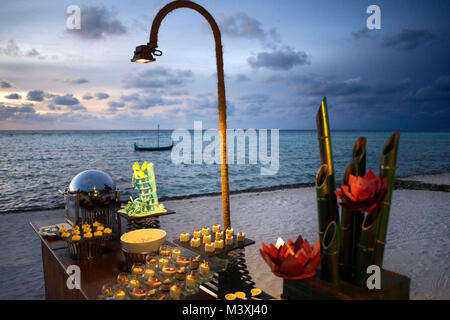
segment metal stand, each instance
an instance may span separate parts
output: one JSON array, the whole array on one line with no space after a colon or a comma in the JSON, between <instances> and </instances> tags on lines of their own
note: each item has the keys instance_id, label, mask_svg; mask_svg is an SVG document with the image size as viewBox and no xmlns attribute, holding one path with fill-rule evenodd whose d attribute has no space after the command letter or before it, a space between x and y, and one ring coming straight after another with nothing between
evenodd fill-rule
<instances>
[{"instance_id":1,"label":"metal stand","mask_svg":"<svg viewBox=\"0 0 450 320\"><path fill-rule=\"evenodd\" d=\"M228 257L229 261L226 270L216 273L211 281L201 285L201 289L215 296L219 299L223 299L227 293L233 293L237 291L242 291L249 295L251 289L255 287L255 285L249 273L245 258L245 249L238 249L228 253Z\"/></svg>"},{"instance_id":2,"label":"metal stand","mask_svg":"<svg viewBox=\"0 0 450 320\"><path fill-rule=\"evenodd\" d=\"M152 217L150 218L144 218L141 220L128 220L127 223L127 232L134 230L148 228L155 228L159 229L160 227L160 222L158 217Z\"/></svg>"},{"instance_id":3,"label":"metal stand","mask_svg":"<svg viewBox=\"0 0 450 320\"><path fill-rule=\"evenodd\" d=\"M121 223L122 218L126 220L126 225L125 227L127 232L139 229L148 228L155 228L160 229L160 222L159 217L166 215L175 214L176 212L167 208L167 212L151 215L153 216L145 216L141 217L137 216L130 216L117 210L116 212L119 232L118 232L121 236L122 232L122 221Z\"/></svg>"}]
</instances>

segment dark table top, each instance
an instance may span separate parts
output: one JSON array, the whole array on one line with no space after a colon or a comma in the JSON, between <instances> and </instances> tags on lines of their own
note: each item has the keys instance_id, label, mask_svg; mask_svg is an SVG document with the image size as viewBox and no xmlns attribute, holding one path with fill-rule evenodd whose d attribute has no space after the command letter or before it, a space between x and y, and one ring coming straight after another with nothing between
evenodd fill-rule
<instances>
[{"instance_id":1,"label":"dark table top","mask_svg":"<svg viewBox=\"0 0 450 320\"><path fill-rule=\"evenodd\" d=\"M57 262L66 270L69 265L79 265L81 273L81 286L80 293L87 299L96 299L101 292L102 286L108 282L116 282L117 276L121 271L119 267L121 263L123 264L125 259L122 253L120 241L116 240L111 240L107 242L107 252L97 257L90 261L86 260L75 260L71 258L66 242L58 237L49 237L40 235L39 230L41 227L65 222L61 219L53 219L42 221L30 222L31 226L41 239L43 245L47 246L53 254ZM215 298L201 290L197 294L189 296L188 299L193 300L210 300Z\"/></svg>"},{"instance_id":2,"label":"dark table top","mask_svg":"<svg viewBox=\"0 0 450 320\"><path fill-rule=\"evenodd\" d=\"M176 212L167 208L166 209L167 210L166 212L156 213L148 215L142 216L131 216L125 213L121 212L119 212L120 209L116 211L118 215L128 220L135 220L151 218L168 215L175 214Z\"/></svg>"}]
</instances>

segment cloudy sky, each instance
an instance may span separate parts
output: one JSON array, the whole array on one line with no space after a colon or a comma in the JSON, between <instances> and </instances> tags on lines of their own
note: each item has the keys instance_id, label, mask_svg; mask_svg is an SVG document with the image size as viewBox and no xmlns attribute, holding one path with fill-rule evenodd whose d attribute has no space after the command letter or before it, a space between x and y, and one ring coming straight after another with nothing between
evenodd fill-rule
<instances>
[{"instance_id":1,"label":"cloudy sky","mask_svg":"<svg viewBox=\"0 0 450 320\"><path fill-rule=\"evenodd\" d=\"M332 129L450 130L450 1L334 1L198 0L218 21L222 33L229 128L246 128L315 129L315 112L323 96L327 96ZM218 127L216 73L213 35L206 22L197 12L187 9L176 10L163 21L159 34L159 47L164 54L151 64L135 64L130 62L135 46L147 43L152 19L168 1L155 0L135 1L42 1L1 0L0 9L0 129L155 129L158 123L164 128L193 128L193 120L202 120L204 128ZM71 4L81 7L81 30L66 30L67 9ZM381 8L381 30L370 30L366 27L367 7L374 4Z\"/></svg>"}]
</instances>

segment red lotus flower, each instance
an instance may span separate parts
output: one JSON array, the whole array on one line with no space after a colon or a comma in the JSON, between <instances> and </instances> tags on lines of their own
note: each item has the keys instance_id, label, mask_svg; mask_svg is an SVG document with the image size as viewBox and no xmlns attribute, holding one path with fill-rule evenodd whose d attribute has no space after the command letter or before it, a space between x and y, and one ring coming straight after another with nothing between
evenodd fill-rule
<instances>
[{"instance_id":1,"label":"red lotus flower","mask_svg":"<svg viewBox=\"0 0 450 320\"><path fill-rule=\"evenodd\" d=\"M302 239L300 234L295 242L295 243L290 240L278 248L270 243L270 247L267 247L262 241L262 248L260 252L263 258L276 276L286 279L302 279L314 276L316 273L316 269L321 262L320 251L320 244L319 239L316 240L312 248L307 241Z\"/></svg>"},{"instance_id":2,"label":"red lotus flower","mask_svg":"<svg viewBox=\"0 0 450 320\"><path fill-rule=\"evenodd\" d=\"M358 177L351 175L349 176L348 185L342 185L340 191L335 191L335 194L343 201L339 203L342 207L352 211L369 212L378 208L381 204L387 191L387 182L386 178L376 175L371 170L363 177Z\"/></svg>"}]
</instances>

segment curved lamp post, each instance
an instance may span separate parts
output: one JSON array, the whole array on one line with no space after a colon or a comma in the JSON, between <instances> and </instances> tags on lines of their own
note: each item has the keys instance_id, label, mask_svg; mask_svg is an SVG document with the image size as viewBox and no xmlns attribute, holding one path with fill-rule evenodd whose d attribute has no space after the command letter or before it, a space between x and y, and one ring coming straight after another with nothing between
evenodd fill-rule
<instances>
[{"instance_id":1,"label":"curved lamp post","mask_svg":"<svg viewBox=\"0 0 450 320\"><path fill-rule=\"evenodd\" d=\"M217 71L218 85L218 103L219 121L220 139L221 161L222 206L223 208L223 223L224 229L231 226L230 219L229 186L227 156L227 152L226 131L227 127L226 116L226 106L222 47L220 31L217 24L211 14L205 10L202 6L190 1L179 0L171 2L162 8L155 17L151 28L149 44L136 47L132 62L147 63L157 60L153 56L161 56L162 52L157 49L158 31L161 23L167 14L176 9L181 8L190 8L200 13L209 23L213 32L215 44Z\"/></svg>"}]
</instances>

